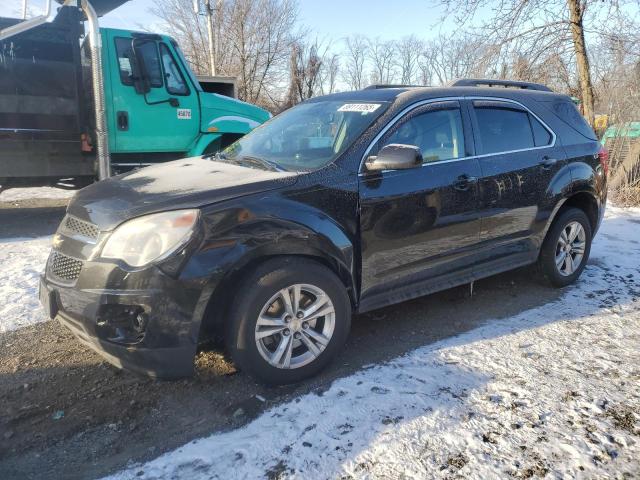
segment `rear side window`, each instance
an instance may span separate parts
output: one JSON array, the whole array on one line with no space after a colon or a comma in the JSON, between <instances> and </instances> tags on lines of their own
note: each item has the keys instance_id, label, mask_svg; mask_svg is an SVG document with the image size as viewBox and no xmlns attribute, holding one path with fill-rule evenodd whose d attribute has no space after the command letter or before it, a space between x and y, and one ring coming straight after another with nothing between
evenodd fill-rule
<instances>
[{"instance_id":1,"label":"rear side window","mask_svg":"<svg viewBox=\"0 0 640 480\"><path fill-rule=\"evenodd\" d=\"M597 138L594 132L577 109L574 103L569 100L557 100L552 103L551 108L558 117L570 126L584 136L590 139L597 140Z\"/></svg>"},{"instance_id":2,"label":"rear side window","mask_svg":"<svg viewBox=\"0 0 640 480\"><path fill-rule=\"evenodd\" d=\"M534 137L530 122L528 113L525 111L506 108L486 107L476 107L475 111L479 129L479 134L482 146L482 153L486 154L511 151L531 148L535 146Z\"/></svg>"},{"instance_id":3,"label":"rear side window","mask_svg":"<svg viewBox=\"0 0 640 480\"><path fill-rule=\"evenodd\" d=\"M151 87L158 88L163 86L162 72L158 53L157 44L154 42L146 42L140 46L140 49L146 69L149 75L149 82ZM132 39L128 38L116 38L115 41L121 82L125 85L133 85L131 61L133 57L132 44Z\"/></svg>"}]
</instances>

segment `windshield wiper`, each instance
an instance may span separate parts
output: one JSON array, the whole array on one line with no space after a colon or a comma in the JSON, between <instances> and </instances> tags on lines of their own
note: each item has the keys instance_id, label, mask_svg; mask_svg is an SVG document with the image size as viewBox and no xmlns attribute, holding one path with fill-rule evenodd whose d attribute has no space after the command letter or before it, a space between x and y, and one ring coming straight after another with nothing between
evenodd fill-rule
<instances>
[{"instance_id":1,"label":"windshield wiper","mask_svg":"<svg viewBox=\"0 0 640 480\"><path fill-rule=\"evenodd\" d=\"M242 155L241 160L246 160L249 162L258 163L273 171L286 171L278 163L263 158L250 156L246 156Z\"/></svg>"},{"instance_id":2,"label":"windshield wiper","mask_svg":"<svg viewBox=\"0 0 640 480\"><path fill-rule=\"evenodd\" d=\"M205 154L204 153L203 158L209 159L213 158L217 160L227 160L226 156L223 152L219 151L218 152Z\"/></svg>"},{"instance_id":3,"label":"windshield wiper","mask_svg":"<svg viewBox=\"0 0 640 480\"><path fill-rule=\"evenodd\" d=\"M247 163L274 171L288 171L275 162L258 157L248 156L243 155L238 157L229 158L222 152L218 152L204 155L204 158L212 159L236 165L242 166L243 162Z\"/></svg>"}]
</instances>

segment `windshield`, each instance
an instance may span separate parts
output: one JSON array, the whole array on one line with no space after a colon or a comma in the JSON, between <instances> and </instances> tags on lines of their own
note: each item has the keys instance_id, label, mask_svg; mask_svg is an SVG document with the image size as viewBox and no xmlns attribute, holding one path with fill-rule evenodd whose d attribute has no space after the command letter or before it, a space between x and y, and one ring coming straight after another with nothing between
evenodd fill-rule
<instances>
[{"instance_id":1,"label":"windshield","mask_svg":"<svg viewBox=\"0 0 640 480\"><path fill-rule=\"evenodd\" d=\"M331 163L353 143L362 133L388 106L384 103L378 103L334 101L322 101L301 104L279 115L240 139L217 156L217 160L238 163L252 167L269 168L276 170L300 171L317 169Z\"/></svg>"}]
</instances>

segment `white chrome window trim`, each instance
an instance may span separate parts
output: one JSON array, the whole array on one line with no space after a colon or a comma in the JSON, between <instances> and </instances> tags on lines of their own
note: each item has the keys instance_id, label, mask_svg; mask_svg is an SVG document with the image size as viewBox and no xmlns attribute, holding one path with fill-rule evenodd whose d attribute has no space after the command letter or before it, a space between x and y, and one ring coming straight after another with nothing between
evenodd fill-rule
<instances>
[{"instance_id":1,"label":"white chrome window trim","mask_svg":"<svg viewBox=\"0 0 640 480\"><path fill-rule=\"evenodd\" d=\"M408 113L422 106L430 104L448 101L477 100L484 100L511 103L519 106L526 111L541 123L546 130L551 134L552 139L550 144L542 146L483 154L423 163L420 168L436 164L448 163L478 158L536 150L551 148L555 146L557 137L555 133L542 119L523 104L515 100L499 97L469 96L464 97L442 97L424 100L418 102L410 105L397 114L374 138L370 143L365 151L360 163L358 176L362 176L368 174L364 166L366 159L374 145L381 139L383 135ZM383 173L397 171L401 171L396 169L382 170L377 173ZM462 105L460 108L462 114Z\"/></svg>"}]
</instances>

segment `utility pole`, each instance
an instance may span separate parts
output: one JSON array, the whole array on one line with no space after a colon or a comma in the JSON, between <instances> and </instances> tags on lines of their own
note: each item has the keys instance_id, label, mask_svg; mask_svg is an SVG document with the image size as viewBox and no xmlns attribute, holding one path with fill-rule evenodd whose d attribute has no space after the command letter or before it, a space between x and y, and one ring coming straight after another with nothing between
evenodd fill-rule
<instances>
[{"instance_id":1,"label":"utility pole","mask_svg":"<svg viewBox=\"0 0 640 480\"><path fill-rule=\"evenodd\" d=\"M214 8L212 5L213 0L204 0L205 9L205 13L207 20L209 47L210 70L211 76L216 76L216 62L215 41L215 37L213 13Z\"/></svg>"}]
</instances>

